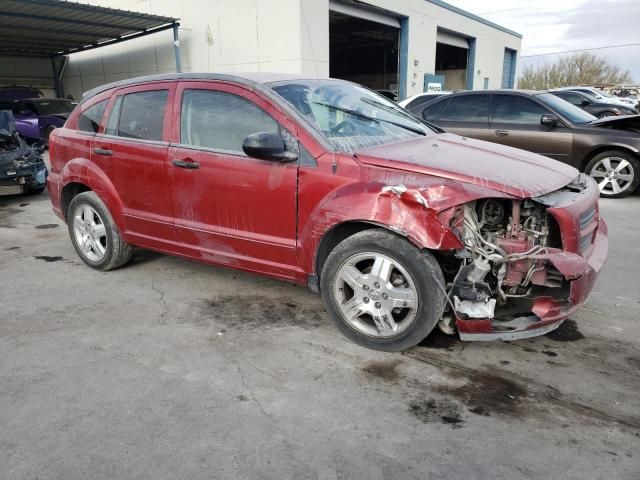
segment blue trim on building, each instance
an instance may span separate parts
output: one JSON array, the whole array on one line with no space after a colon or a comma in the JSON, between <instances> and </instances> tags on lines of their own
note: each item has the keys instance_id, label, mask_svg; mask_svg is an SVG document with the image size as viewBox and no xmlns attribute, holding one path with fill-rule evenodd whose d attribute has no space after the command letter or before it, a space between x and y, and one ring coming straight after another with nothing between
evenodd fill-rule
<instances>
[{"instance_id":1,"label":"blue trim on building","mask_svg":"<svg viewBox=\"0 0 640 480\"><path fill-rule=\"evenodd\" d=\"M409 26L409 20L406 16L400 19L401 26L399 36L399 62L398 95L398 101L404 100L407 96L408 68L408 62Z\"/></svg>"},{"instance_id":2,"label":"blue trim on building","mask_svg":"<svg viewBox=\"0 0 640 480\"><path fill-rule=\"evenodd\" d=\"M468 37L467 38L469 45L468 54L466 74L466 89L471 90L473 89L475 70L476 43L476 38Z\"/></svg>"},{"instance_id":3,"label":"blue trim on building","mask_svg":"<svg viewBox=\"0 0 640 480\"><path fill-rule=\"evenodd\" d=\"M508 29L471 13L440 0L425 0L430 3L458 14L496 29L516 37L522 39L522 34L516 32Z\"/></svg>"}]
</instances>

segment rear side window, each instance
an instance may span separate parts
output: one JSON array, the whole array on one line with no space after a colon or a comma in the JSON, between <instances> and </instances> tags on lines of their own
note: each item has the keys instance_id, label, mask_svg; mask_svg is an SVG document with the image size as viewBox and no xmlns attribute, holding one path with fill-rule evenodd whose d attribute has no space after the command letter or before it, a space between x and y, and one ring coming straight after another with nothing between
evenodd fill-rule
<instances>
[{"instance_id":1,"label":"rear side window","mask_svg":"<svg viewBox=\"0 0 640 480\"><path fill-rule=\"evenodd\" d=\"M101 120L107 105L107 100L103 100L89 107L80 114L78 118L78 129L82 131L94 133L98 132Z\"/></svg>"},{"instance_id":2,"label":"rear side window","mask_svg":"<svg viewBox=\"0 0 640 480\"><path fill-rule=\"evenodd\" d=\"M557 94L558 97L573 104L574 105L578 106L582 106L582 101L583 103L584 98L578 95L569 93L570 94L566 94L562 93L563 94Z\"/></svg>"},{"instance_id":3,"label":"rear side window","mask_svg":"<svg viewBox=\"0 0 640 480\"><path fill-rule=\"evenodd\" d=\"M164 120L164 114L168 96L168 90L156 90L152 91L138 92L124 95L120 107L117 135L130 138L149 140L162 140Z\"/></svg>"},{"instance_id":4,"label":"rear side window","mask_svg":"<svg viewBox=\"0 0 640 480\"><path fill-rule=\"evenodd\" d=\"M424 120L434 122L439 118L447 104L447 100L436 102L437 103L427 105L422 112L422 117Z\"/></svg>"},{"instance_id":5,"label":"rear side window","mask_svg":"<svg viewBox=\"0 0 640 480\"><path fill-rule=\"evenodd\" d=\"M451 98L444 111L440 116L440 120L445 121L472 122L479 122L488 123L489 109L489 95L468 95Z\"/></svg>"},{"instance_id":6,"label":"rear side window","mask_svg":"<svg viewBox=\"0 0 640 480\"><path fill-rule=\"evenodd\" d=\"M511 95L493 95L493 104L492 121L495 123L512 123L521 124L540 125L541 116L550 112L540 105L526 97Z\"/></svg>"},{"instance_id":7,"label":"rear side window","mask_svg":"<svg viewBox=\"0 0 640 480\"><path fill-rule=\"evenodd\" d=\"M249 100L234 94L219 91L201 90L184 90L182 99L181 114L181 144L242 153L242 143L248 135L259 132L279 133L279 125L269 114Z\"/></svg>"}]
</instances>

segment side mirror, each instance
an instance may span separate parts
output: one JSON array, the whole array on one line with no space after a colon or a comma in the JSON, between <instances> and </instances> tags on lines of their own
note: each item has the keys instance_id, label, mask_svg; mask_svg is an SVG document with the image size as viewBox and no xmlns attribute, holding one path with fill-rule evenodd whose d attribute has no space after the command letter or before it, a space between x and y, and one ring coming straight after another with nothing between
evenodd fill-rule
<instances>
[{"instance_id":1,"label":"side mirror","mask_svg":"<svg viewBox=\"0 0 640 480\"><path fill-rule=\"evenodd\" d=\"M295 161L297 157L294 153L286 151L286 146L280 135L276 133L261 132L248 135L243 142L242 146L244 153L250 157L265 160L279 161L285 163Z\"/></svg>"},{"instance_id":2,"label":"side mirror","mask_svg":"<svg viewBox=\"0 0 640 480\"><path fill-rule=\"evenodd\" d=\"M588 105L591 103L588 100L584 99L583 99L580 104L583 107Z\"/></svg>"},{"instance_id":3,"label":"side mirror","mask_svg":"<svg viewBox=\"0 0 640 480\"><path fill-rule=\"evenodd\" d=\"M540 121L541 125L550 126L556 126L558 122L558 119L556 115L552 114L543 114Z\"/></svg>"}]
</instances>

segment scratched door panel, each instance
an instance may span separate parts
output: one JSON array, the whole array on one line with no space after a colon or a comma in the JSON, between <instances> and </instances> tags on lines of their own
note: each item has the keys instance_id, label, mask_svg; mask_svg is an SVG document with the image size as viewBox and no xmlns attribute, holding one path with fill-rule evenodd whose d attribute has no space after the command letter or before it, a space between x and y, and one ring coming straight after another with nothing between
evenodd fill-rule
<instances>
[{"instance_id":1,"label":"scratched door panel","mask_svg":"<svg viewBox=\"0 0 640 480\"><path fill-rule=\"evenodd\" d=\"M241 144L246 135L260 131L280 131L281 126L266 110L270 107L262 99L236 86L191 82L185 82L178 87L175 109L182 123L175 142L169 149L169 161L176 230L183 253L205 260L271 274L278 277L293 278L296 261L296 214L298 164L261 160L246 156L241 150ZM263 114L265 119L255 119Z\"/></svg>"}]
</instances>

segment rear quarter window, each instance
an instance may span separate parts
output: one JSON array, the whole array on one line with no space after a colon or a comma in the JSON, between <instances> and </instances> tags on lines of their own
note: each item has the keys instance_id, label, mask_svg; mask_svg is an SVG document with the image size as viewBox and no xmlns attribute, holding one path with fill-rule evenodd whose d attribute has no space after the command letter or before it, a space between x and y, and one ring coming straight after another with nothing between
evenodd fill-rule
<instances>
[{"instance_id":1,"label":"rear quarter window","mask_svg":"<svg viewBox=\"0 0 640 480\"><path fill-rule=\"evenodd\" d=\"M105 99L89 107L80 113L77 122L79 130L92 133L97 133L99 129L100 125L108 100Z\"/></svg>"}]
</instances>

